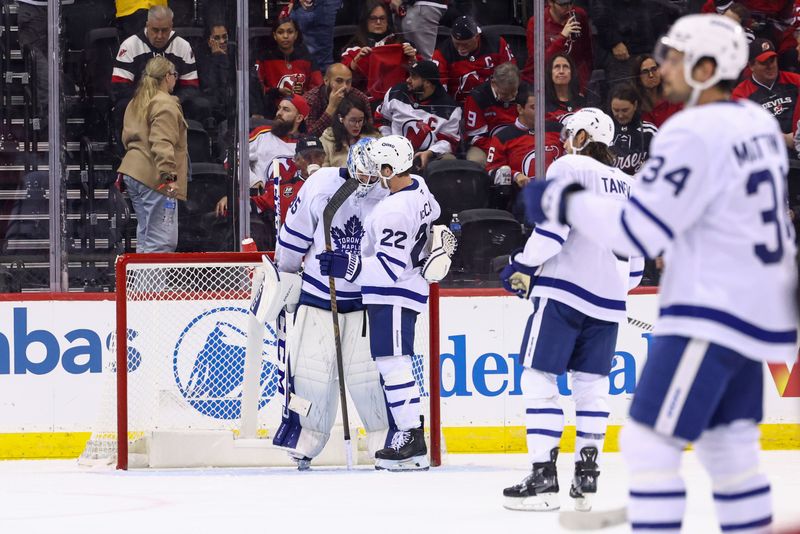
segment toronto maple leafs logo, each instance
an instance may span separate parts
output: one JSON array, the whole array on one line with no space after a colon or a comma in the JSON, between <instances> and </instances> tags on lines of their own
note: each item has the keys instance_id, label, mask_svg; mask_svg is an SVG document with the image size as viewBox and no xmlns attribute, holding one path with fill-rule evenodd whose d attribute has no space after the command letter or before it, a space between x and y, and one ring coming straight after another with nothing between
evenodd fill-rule
<instances>
[{"instance_id":1,"label":"toronto maple leafs logo","mask_svg":"<svg viewBox=\"0 0 800 534\"><path fill-rule=\"evenodd\" d=\"M334 242L335 250L350 253L360 254L360 244L365 231L361 222L355 214L344 224L344 230L337 226L333 226L331 230L331 235Z\"/></svg>"}]
</instances>

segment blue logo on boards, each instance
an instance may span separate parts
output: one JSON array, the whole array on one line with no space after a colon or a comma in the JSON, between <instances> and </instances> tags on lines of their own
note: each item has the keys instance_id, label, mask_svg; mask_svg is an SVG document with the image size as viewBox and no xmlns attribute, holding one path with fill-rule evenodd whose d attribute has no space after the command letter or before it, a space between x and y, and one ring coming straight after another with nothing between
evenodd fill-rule
<instances>
[{"instance_id":1,"label":"blue logo on boards","mask_svg":"<svg viewBox=\"0 0 800 534\"><path fill-rule=\"evenodd\" d=\"M173 354L173 372L176 385L183 396L192 407L202 414L217 419L239 419L241 412L241 400L243 387L247 332L241 329L242 315L247 321L248 309L228 306L215 308L204 312L192 320L181 333L176 343ZM274 331L268 324L262 346L258 409L262 409L272 398L278 390L279 379L276 365L267 359L268 351L276 351L277 339Z\"/></svg>"},{"instance_id":2,"label":"blue logo on boards","mask_svg":"<svg viewBox=\"0 0 800 534\"><path fill-rule=\"evenodd\" d=\"M337 226L331 227L331 234L334 244L334 250L342 252L360 254L361 250L361 241L365 233L362 223L354 214L345 224L343 229Z\"/></svg>"}]
</instances>

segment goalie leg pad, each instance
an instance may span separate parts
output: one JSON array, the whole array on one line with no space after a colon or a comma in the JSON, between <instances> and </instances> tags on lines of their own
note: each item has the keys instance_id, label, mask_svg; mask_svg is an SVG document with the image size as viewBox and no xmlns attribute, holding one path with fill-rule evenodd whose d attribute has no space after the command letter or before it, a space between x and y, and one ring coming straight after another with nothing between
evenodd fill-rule
<instances>
[{"instance_id":1,"label":"goalie leg pad","mask_svg":"<svg viewBox=\"0 0 800 534\"><path fill-rule=\"evenodd\" d=\"M377 367L383 379L386 398L392 416L398 429L403 430L411 430L419 427L421 414L419 389L413 375L411 356L385 356L376 358Z\"/></svg>"},{"instance_id":2,"label":"goalie leg pad","mask_svg":"<svg viewBox=\"0 0 800 534\"><path fill-rule=\"evenodd\" d=\"M571 373L573 397L576 413L576 430L575 461L582 461L581 450L585 447L595 447L598 452L598 460L603 448L609 414L608 399L609 384L608 377L604 375L575 371Z\"/></svg>"},{"instance_id":3,"label":"goalie leg pad","mask_svg":"<svg viewBox=\"0 0 800 534\"><path fill-rule=\"evenodd\" d=\"M772 511L772 501L769 481L765 475L759 472L759 428L753 420L738 420L731 423L718 426L703 433L695 445L697 456L711 477L716 511L722 531L742 531L741 525L753 525L753 529L746 532L766 532L770 530Z\"/></svg>"},{"instance_id":4,"label":"goalie leg pad","mask_svg":"<svg viewBox=\"0 0 800 534\"><path fill-rule=\"evenodd\" d=\"M679 534L685 509L686 495L684 482L679 472L683 448L687 442L680 439L659 434L649 427L630 420L623 428L620 437L620 446L629 474L629 497L628 513L633 533L653 532L654 527L660 532Z\"/></svg>"},{"instance_id":5,"label":"goalie leg pad","mask_svg":"<svg viewBox=\"0 0 800 534\"><path fill-rule=\"evenodd\" d=\"M564 416L563 411L558 401L559 395L556 379L556 375L525 367L521 379L524 399L525 397L528 455L531 463L540 463L550 461L551 450L559 447L561 435L564 427Z\"/></svg>"},{"instance_id":6,"label":"goalie leg pad","mask_svg":"<svg viewBox=\"0 0 800 534\"><path fill-rule=\"evenodd\" d=\"M336 359L332 329L331 312L307 306L301 306L297 311L295 323L289 336L289 346L295 394L312 403L307 417L290 412L290 416L284 420L277 436L287 436L278 445L291 449L294 454L312 458L318 455L328 441L338 408L338 383L336 379Z\"/></svg>"}]
</instances>

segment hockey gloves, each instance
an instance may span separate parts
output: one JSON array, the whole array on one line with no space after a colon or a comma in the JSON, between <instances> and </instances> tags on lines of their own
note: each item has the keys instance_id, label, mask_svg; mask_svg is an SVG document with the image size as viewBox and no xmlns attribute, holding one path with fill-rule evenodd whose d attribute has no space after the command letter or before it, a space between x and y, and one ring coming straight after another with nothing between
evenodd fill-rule
<instances>
[{"instance_id":1,"label":"hockey gloves","mask_svg":"<svg viewBox=\"0 0 800 534\"><path fill-rule=\"evenodd\" d=\"M570 194L584 190L583 186L577 183L564 180L549 180L545 181L532 181L522 189L526 218L529 224L534 225L547 220L564 224L568 224L566 217L566 201Z\"/></svg>"},{"instance_id":2,"label":"hockey gloves","mask_svg":"<svg viewBox=\"0 0 800 534\"><path fill-rule=\"evenodd\" d=\"M516 257L523 249L518 249L511 254L508 265L504 267L500 274L500 278L504 288L509 292L514 294L523 299L528 299L532 289L539 266L529 266L521 263L515 260Z\"/></svg>"},{"instance_id":3,"label":"hockey gloves","mask_svg":"<svg viewBox=\"0 0 800 534\"><path fill-rule=\"evenodd\" d=\"M346 253L339 251L325 251L315 257L319 262L321 275L337 278L342 278L350 282L354 282L361 270L361 259L359 255Z\"/></svg>"}]
</instances>

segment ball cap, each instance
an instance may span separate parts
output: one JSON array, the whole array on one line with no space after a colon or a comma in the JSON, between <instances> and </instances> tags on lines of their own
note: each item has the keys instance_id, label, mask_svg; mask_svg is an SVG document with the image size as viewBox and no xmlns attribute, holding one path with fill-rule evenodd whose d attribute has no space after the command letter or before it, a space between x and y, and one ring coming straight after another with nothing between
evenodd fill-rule
<instances>
[{"instance_id":1,"label":"ball cap","mask_svg":"<svg viewBox=\"0 0 800 534\"><path fill-rule=\"evenodd\" d=\"M413 65L408 67L408 71L419 76L423 79L435 84L440 84L440 73L437 64L430 60L418 61Z\"/></svg>"},{"instance_id":2,"label":"ball cap","mask_svg":"<svg viewBox=\"0 0 800 534\"><path fill-rule=\"evenodd\" d=\"M466 40L471 38L480 33L480 29L476 22L472 17L466 16L461 16L452 24L451 33L452 37L458 40Z\"/></svg>"},{"instance_id":3,"label":"ball cap","mask_svg":"<svg viewBox=\"0 0 800 534\"><path fill-rule=\"evenodd\" d=\"M295 154L300 154L307 151L315 150L324 151L324 147L322 146L321 142L317 137L311 136L305 136L299 138L296 144L295 149Z\"/></svg>"},{"instance_id":4,"label":"ball cap","mask_svg":"<svg viewBox=\"0 0 800 534\"><path fill-rule=\"evenodd\" d=\"M749 62L755 62L753 61L763 62L773 57L777 56L776 48L770 40L762 38L758 38L749 44Z\"/></svg>"},{"instance_id":5,"label":"ball cap","mask_svg":"<svg viewBox=\"0 0 800 534\"><path fill-rule=\"evenodd\" d=\"M310 111L310 107L305 98L300 95L296 94L291 95L287 96L283 99L288 101L297 109L298 113L304 117L308 117Z\"/></svg>"}]
</instances>

